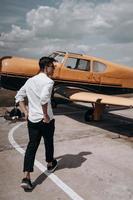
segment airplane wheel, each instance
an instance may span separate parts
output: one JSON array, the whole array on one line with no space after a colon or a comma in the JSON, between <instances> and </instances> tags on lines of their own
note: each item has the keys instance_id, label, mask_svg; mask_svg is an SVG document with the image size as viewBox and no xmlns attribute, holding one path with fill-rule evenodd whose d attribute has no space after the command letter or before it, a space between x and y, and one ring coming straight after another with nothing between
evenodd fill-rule
<instances>
[{"instance_id":1,"label":"airplane wheel","mask_svg":"<svg viewBox=\"0 0 133 200\"><path fill-rule=\"evenodd\" d=\"M94 109L92 108L90 108L85 114L84 118L86 122L89 122L93 120L93 115Z\"/></svg>"},{"instance_id":2,"label":"airplane wheel","mask_svg":"<svg viewBox=\"0 0 133 200\"><path fill-rule=\"evenodd\" d=\"M52 108L57 108L57 102L53 99L52 98L51 105L52 103Z\"/></svg>"}]
</instances>

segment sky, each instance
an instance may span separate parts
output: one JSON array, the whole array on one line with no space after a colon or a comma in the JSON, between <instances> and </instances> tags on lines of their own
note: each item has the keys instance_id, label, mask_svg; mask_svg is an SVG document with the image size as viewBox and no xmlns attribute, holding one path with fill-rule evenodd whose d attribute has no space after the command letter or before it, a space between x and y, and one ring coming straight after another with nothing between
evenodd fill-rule
<instances>
[{"instance_id":1,"label":"sky","mask_svg":"<svg viewBox=\"0 0 133 200\"><path fill-rule=\"evenodd\" d=\"M60 0L22 0L24 1L16 0L0 0L0 56L4 56L8 55L33 58L38 59L43 56L51 53L56 50L76 52L103 58L114 62L133 67L133 0Z\"/></svg>"}]
</instances>

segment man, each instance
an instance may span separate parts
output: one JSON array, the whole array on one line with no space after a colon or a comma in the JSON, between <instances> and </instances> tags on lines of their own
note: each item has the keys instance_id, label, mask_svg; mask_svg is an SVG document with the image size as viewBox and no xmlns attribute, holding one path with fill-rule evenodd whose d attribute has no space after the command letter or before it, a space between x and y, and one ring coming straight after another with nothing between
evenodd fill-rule
<instances>
[{"instance_id":1,"label":"man","mask_svg":"<svg viewBox=\"0 0 133 200\"><path fill-rule=\"evenodd\" d=\"M51 104L51 95L53 87L54 81L49 78L53 75L54 69L54 59L49 57L42 57L39 61L40 72L36 75L33 77L28 79L22 88L20 89L15 97L16 101L25 115L25 119L29 120L28 121L28 125L29 141L26 151L24 159L24 168L23 166L24 177L22 180L21 187L25 189L32 189L32 185L31 180L30 173L34 171L33 166L34 168L34 163L36 152L40 143L41 137L43 137L45 146L45 153L47 165L47 170L48 172L52 172L56 169L57 165L57 160L53 158L54 150L53 139L55 126L54 125L55 121L53 118L53 114ZM28 100L28 110L27 108L24 99L26 96Z\"/></svg>"}]
</instances>

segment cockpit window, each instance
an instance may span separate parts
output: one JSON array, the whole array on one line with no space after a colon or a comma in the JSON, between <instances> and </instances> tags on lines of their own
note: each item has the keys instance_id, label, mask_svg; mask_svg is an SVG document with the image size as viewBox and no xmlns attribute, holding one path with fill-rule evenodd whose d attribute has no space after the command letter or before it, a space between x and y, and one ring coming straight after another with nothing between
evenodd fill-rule
<instances>
[{"instance_id":1,"label":"cockpit window","mask_svg":"<svg viewBox=\"0 0 133 200\"><path fill-rule=\"evenodd\" d=\"M65 65L67 68L78 70L86 71L90 71L90 61L89 60L85 60L76 58L69 58L71 57L67 58Z\"/></svg>"},{"instance_id":2,"label":"cockpit window","mask_svg":"<svg viewBox=\"0 0 133 200\"><path fill-rule=\"evenodd\" d=\"M90 61L86 60L78 59L77 68L78 70L89 71L90 71Z\"/></svg>"},{"instance_id":3,"label":"cockpit window","mask_svg":"<svg viewBox=\"0 0 133 200\"><path fill-rule=\"evenodd\" d=\"M50 57L54 58L57 62L62 63L63 63L64 59L64 54L62 54L54 53L49 56Z\"/></svg>"},{"instance_id":4,"label":"cockpit window","mask_svg":"<svg viewBox=\"0 0 133 200\"><path fill-rule=\"evenodd\" d=\"M65 61L65 65L67 68L74 69L76 68L77 59L73 58L69 58L71 57L67 58L66 63Z\"/></svg>"},{"instance_id":5,"label":"cockpit window","mask_svg":"<svg viewBox=\"0 0 133 200\"><path fill-rule=\"evenodd\" d=\"M96 72L104 72L106 70L107 66L104 64L100 62L96 61L94 61L93 64L93 71Z\"/></svg>"}]
</instances>

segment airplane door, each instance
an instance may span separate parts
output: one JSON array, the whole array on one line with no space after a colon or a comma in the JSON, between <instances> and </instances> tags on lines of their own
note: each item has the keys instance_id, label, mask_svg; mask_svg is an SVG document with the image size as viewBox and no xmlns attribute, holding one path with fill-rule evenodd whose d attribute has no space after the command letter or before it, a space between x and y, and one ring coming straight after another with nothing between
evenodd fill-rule
<instances>
[{"instance_id":1,"label":"airplane door","mask_svg":"<svg viewBox=\"0 0 133 200\"><path fill-rule=\"evenodd\" d=\"M77 82L90 82L91 78L91 76L92 72L90 71L91 61L89 60L82 59L80 58L68 57L64 63L64 64L61 69L60 74L60 79L65 80Z\"/></svg>"},{"instance_id":2,"label":"airplane door","mask_svg":"<svg viewBox=\"0 0 133 200\"><path fill-rule=\"evenodd\" d=\"M92 68L92 82L95 83L99 83L100 85L102 77L106 69L107 68L105 64L102 63L97 61L93 61Z\"/></svg>"}]
</instances>

